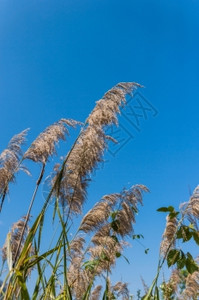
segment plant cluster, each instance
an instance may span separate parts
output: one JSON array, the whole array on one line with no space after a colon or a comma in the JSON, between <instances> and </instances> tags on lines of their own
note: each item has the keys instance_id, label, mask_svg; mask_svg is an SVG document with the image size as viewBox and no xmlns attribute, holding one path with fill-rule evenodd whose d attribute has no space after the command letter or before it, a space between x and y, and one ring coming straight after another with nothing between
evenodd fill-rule
<instances>
[{"instance_id":1,"label":"plant cluster","mask_svg":"<svg viewBox=\"0 0 199 300\"><path fill-rule=\"evenodd\" d=\"M130 82L118 84L111 89L99 100L84 124L70 119L62 119L46 128L23 154L22 149L28 131L26 129L12 138L7 147L0 155L0 212L4 206L10 183L16 181L16 174L21 170L30 173L23 164L29 159L40 166L40 171L26 215L14 223L2 248L2 262L1 275L6 274L0 285L0 299L8 300L39 299L69 300L76 299L89 300L106 299L133 299L129 292L127 283L121 282L111 283L111 273L116 264L118 258L122 256L128 261L123 252L128 245L127 238L140 239L142 235L133 234L133 227L136 215L143 200L143 193L148 191L147 187L141 184L135 185L128 189L124 189L120 192L105 195L96 203L91 210L81 217L82 210L86 199L88 187L91 181L91 174L103 160L104 153L108 146L108 141L117 142L105 133L107 128L113 124L118 125L118 115L122 106L126 105L126 95L130 94L141 85ZM159 211L168 213L160 251L157 274L150 288L144 284L145 295L142 299L193 299L197 299L199 288L199 274L198 263L189 252L184 253L181 245L193 239L199 245L198 221L199 213L199 188L196 188L188 203L183 204L180 211L176 211L172 206L159 208ZM32 207L38 196L38 190L45 178L47 165L50 159L56 152L56 146L60 140L64 140L69 133L69 129L80 125L81 129L79 134L71 148L59 165L55 166L50 182L49 192L38 215L31 220ZM52 223L58 223L57 232L53 237L50 245L44 251L43 238L46 215L52 202L54 203ZM159 277L163 264L167 261L168 267L175 267L168 282L164 281L159 286ZM79 225L71 238L70 232L73 224L77 220L76 215L80 221ZM36 281L30 277L34 271ZM105 284L98 284L103 279ZM139 290L137 297L141 298Z\"/></svg>"}]
</instances>

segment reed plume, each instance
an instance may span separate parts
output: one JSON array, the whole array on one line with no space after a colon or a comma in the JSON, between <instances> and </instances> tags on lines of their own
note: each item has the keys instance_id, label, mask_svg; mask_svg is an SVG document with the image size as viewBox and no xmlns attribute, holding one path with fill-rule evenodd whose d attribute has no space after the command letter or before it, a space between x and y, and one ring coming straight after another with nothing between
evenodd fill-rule
<instances>
[{"instance_id":1,"label":"reed plume","mask_svg":"<svg viewBox=\"0 0 199 300\"><path fill-rule=\"evenodd\" d=\"M91 293L89 300L100 300L100 296L102 288L102 286L101 285L97 285Z\"/></svg>"},{"instance_id":2,"label":"reed plume","mask_svg":"<svg viewBox=\"0 0 199 300\"><path fill-rule=\"evenodd\" d=\"M111 287L111 291L112 290L115 295L116 293L116 295L118 299L121 295L122 296L122 300L128 300L129 298L129 292L127 283L124 283L120 281L118 282L113 286Z\"/></svg>"},{"instance_id":3,"label":"reed plume","mask_svg":"<svg viewBox=\"0 0 199 300\"><path fill-rule=\"evenodd\" d=\"M83 254L84 253L82 253L85 241L86 240L82 237L76 237L70 244L70 254L72 257L77 256L79 256Z\"/></svg>"},{"instance_id":4,"label":"reed plume","mask_svg":"<svg viewBox=\"0 0 199 300\"><path fill-rule=\"evenodd\" d=\"M178 269L174 269L174 271L173 269L170 277L170 281L169 279L171 286L172 284L173 291L176 292L177 292L178 286L181 281L180 274Z\"/></svg>"},{"instance_id":5,"label":"reed plume","mask_svg":"<svg viewBox=\"0 0 199 300\"><path fill-rule=\"evenodd\" d=\"M108 218L110 215L111 209L111 205L107 202L109 201L101 201L103 202L99 202L83 217L82 222L79 229L87 233L88 232L98 229Z\"/></svg>"},{"instance_id":6,"label":"reed plume","mask_svg":"<svg viewBox=\"0 0 199 300\"><path fill-rule=\"evenodd\" d=\"M117 115L120 111L120 106L126 104L126 95L128 94L132 95L132 91L138 87L142 86L138 84L133 82L124 82L118 84L108 91L103 97L103 98L96 102L96 105L94 109L89 116L87 120L88 124L102 127L103 126L113 124L118 124Z\"/></svg>"},{"instance_id":7,"label":"reed plume","mask_svg":"<svg viewBox=\"0 0 199 300\"><path fill-rule=\"evenodd\" d=\"M181 203L181 208L184 214L192 224L194 224L196 229L198 230L197 220L199 219L199 184L194 190L192 195L189 200L189 201L182 204Z\"/></svg>"},{"instance_id":8,"label":"reed plume","mask_svg":"<svg viewBox=\"0 0 199 300\"><path fill-rule=\"evenodd\" d=\"M117 193L103 196L100 202L97 203L84 217L82 221L79 229L87 233L88 232L93 231L99 229L109 220L110 214L114 207L116 208L121 206L123 208L118 210L115 215L118 228L117 233L123 236L132 232L133 228L131 224L135 222L135 212L137 212L137 207L138 203L142 204L142 192L149 190L143 185L135 185L128 190L124 190L120 193Z\"/></svg>"},{"instance_id":9,"label":"reed plume","mask_svg":"<svg viewBox=\"0 0 199 300\"><path fill-rule=\"evenodd\" d=\"M117 256L122 250L122 246L121 243L117 242L111 237L104 237L99 240L97 245L94 246L89 248L88 252L90 255L90 260L93 261L98 261L97 265L95 269L95 274L100 275L105 271L111 272L112 267L115 265Z\"/></svg>"},{"instance_id":10,"label":"reed plume","mask_svg":"<svg viewBox=\"0 0 199 300\"><path fill-rule=\"evenodd\" d=\"M73 294L77 300L82 299L82 297L86 291L87 288L89 284L91 276L89 272L89 271L86 270L82 268L82 261L83 257L80 257L76 256L78 257L73 257L67 273L67 277L68 283Z\"/></svg>"},{"instance_id":11,"label":"reed plume","mask_svg":"<svg viewBox=\"0 0 199 300\"><path fill-rule=\"evenodd\" d=\"M183 299L187 300L190 299L198 299L197 297L199 294L199 272L197 271L196 271L193 273L188 275L186 281L186 286L185 290L184 290L182 295Z\"/></svg>"},{"instance_id":12,"label":"reed plume","mask_svg":"<svg viewBox=\"0 0 199 300\"><path fill-rule=\"evenodd\" d=\"M28 173L28 170L24 167L21 165L20 167L20 161L22 157L22 153L21 146L24 144L26 135L27 135L28 129L26 129L20 133L14 136L13 136L8 145L7 149L4 150L0 155L0 199L1 197L0 212L2 209L3 203L6 195L8 191L8 186L9 182L14 181L15 181L15 173L19 171L21 169Z\"/></svg>"},{"instance_id":13,"label":"reed plume","mask_svg":"<svg viewBox=\"0 0 199 300\"><path fill-rule=\"evenodd\" d=\"M98 163L102 162L102 157L107 146L107 139L110 139L105 134L105 129L112 124L117 124L117 115L120 111L120 106L125 104L126 100L125 99L126 94L131 94L134 89L141 86L135 83L120 83L107 92L96 104L96 106L89 116L85 123L86 125L74 147L67 158L63 174L62 180L58 188L60 199L63 206L68 206L71 211L77 213L81 212L82 205L86 197L88 184L90 179L89 176L96 167Z\"/></svg>"},{"instance_id":14,"label":"reed plume","mask_svg":"<svg viewBox=\"0 0 199 300\"><path fill-rule=\"evenodd\" d=\"M172 248L175 244L175 235L177 228L177 221L176 217L170 217L169 214L166 218L166 226L165 230L163 234L163 239L160 246L160 253L163 255L167 253L169 247L171 247Z\"/></svg>"},{"instance_id":15,"label":"reed plume","mask_svg":"<svg viewBox=\"0 0 199 300\"><path fill-rule=\"evenodd\" d=\"M111 235L111 227L109 223L107 223L101 227L94 235L94 237L93 235L91 242L92 240L93 244L97 244L96 245L100 244L100 240L103 239L103 238Z\"/></svg>"},{"instance_id":16,"label":"reed plume","mask_svg":"<svg viewBox=\"0 0 199 300\"><path fill-rule=\"evenodd\" d=\"M56 151L55 147L59 140L65 140L65 135L68 134L68 130L65 125L74 127L78 122L68 119L62 119L57 122L49 126L41 133L39 135L33 142L30 147L26 152L24 156L24 158L32 160L35 162L40 162L44 164L46 163L49 157L53 155Z\"/></svg>"},{"instance_id":17,"label":"reed plume","mask_svg":"<svg viewBox=\"0 0 199 300\"><path fill-rule=\"evenodd\" d=\"M13 224L11 230L10 235L11 235L10 239L11 251L12 257L12 261L13 261L16 255L16 254L21 237L22 232L24 228L24 225L26 221L26 217L22 217L22 218ZM3 245L2 252L2 260L5 261L6 261L8 254L8 247L7 242ZM22 244L21 242L20 248L18 254L19 255L23 247L24 242L29 230L29 228L30 227L26 226L26 229L23 235Z\"/></svg>"},{"instance_id":18,"label":"reed plume","mask_svg":"<svg viewBox=\"0 0 199 300\"><path fill-rule=\"evenodd\" d=\"M179 275L179 270L175 269L173 270L172 270L170 278L168 282L166 282L164 281L162 285L163 298L166 300L174 299L173 298L173 296L177 294L178 287L180 282L181 282L180 273Z\"/></svg>"}]
</instances>

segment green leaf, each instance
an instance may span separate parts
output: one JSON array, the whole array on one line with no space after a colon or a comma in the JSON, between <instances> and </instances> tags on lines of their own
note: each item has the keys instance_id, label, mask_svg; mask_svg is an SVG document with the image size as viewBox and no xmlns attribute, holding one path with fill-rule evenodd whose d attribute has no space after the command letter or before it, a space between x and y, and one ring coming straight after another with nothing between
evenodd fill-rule
<instances>
[{"instance_id":1,"label":"green leaf","mask_svg":"<svg viewBox=\"0 0 199 300\"><path fill-rule=\"evenodd\" d=\"M194 273L194 272L199 270L198 266L194 260L189 258L190 257L187 257L186 262L186 267L187 271L191 274Z\"/></svg>"},{"instance_id":2,"label":"green leaf","mask_svg":"<svg viewBox=\"0 0 199 300\"><path fill-rule=\"evenodd\" d=\"M130 264L130 263L126 256L125 256L121 254L124 259L125 259L128 264Z\"/></svg>"},{"instance_id":3,"label":"green leaf","mask_svg":"<svg viewBox=\"0 0 199 300\"><path fill-rule=\"evenodd\" d=\"M143 238L144 240L144 236L141 234L136 234L131 237L134 239L138 239Z\"/></svg>"},{"instance_id":4,"label":"green leaf","mask_svg":"<svg viewBox=\"0 0 199 300\"><path fill-rule=\"evenodd\" d=\"M193 234L189 229L190 228L186 227L184 229L184 233L183 242L187 242L188 241L192 238Z\"/></svg>"},{"instance_id":5,"label":"green leaf","mask_svg":"<svg viewBox=\"0 0 199 300\"><path fill-rule=\"evenodd\" d=\"M110 258L104 253L106 252L102 252L102 255L101 253L100 259L108 261L110 261Z\"/></svg>"},{"instance_id":6,"label":"green leaf","mask_svg":"<svg viewBox=\"0 0 199 300\"><path fill-rule=\"evenodd\" d=\"M179 260L180 256L180 250L175 249L171 249L173 250L170 250L167 257L167 262L169 268L172 264L173 265Z\"/></svg>"},{"instance_id":7,"label":"green leaf","mask_svg":"<svg viewBox=\"0 0 199 300\"><path fill-rule=\"evenodd\" d=\"M111 215L112 220L116 220L115 219L118 213L118 210L111 212L110 217Z\"/></svg>"},{"instance_id":8,"label":"green leaf","mask_svg":"<svg viewBox=\"0 0 199 300\"><path fill-rule=\"evenodd\" d=\"M25 281L25 279L22 275L22 273L16 270L16 273L19 284L21 287L21 293L22 299L30 300L30 298L27 288Z\"/></svg>"},{"instance_id":9,"label":"green leaf","mask_svg":"<svg viewBox=\"0 0 199 300\"><path fill-rule=\"evenodd\" d=\"M169 213L170 220L171 219L172 219L176 217L179 213L180 212L173 212Z\"/></svg>"},{"instance_id":10,"label":"green leaf","mask_svg":"<svg viewBox=\"0 0 199 300\"><path fill-rule=\"evenodd\" d=\"M183 225L182 225L177 232L177 239L181 239L182 237L183 241L184 242L185 242L189 241L192 237L194 233L193 229L190 228L190 227Z\"/></svg>"},{"instance_id":11,"label":"green leaf","mask_svg":"<svg viewBox=\"0 0 199 300\"><path fill-rule=\"evenodd\" d=\"M138 207L133 206L131 206L132 211L136 213L137 215L139 211L137 208Z\"/></svg>"},{"instance_id":12,"label":"green leaf","mask_svg":"<svg viewBox=\"0 0 199 300\"><path fill-rule=\"evenodd\" d=\"M188 227L191 229L196 230L194 228L194 224L190 223Z\"/></svg>"},{"instance_id":13,"label":"green leaf","mask_svg":"<svg viewBox=\"0 0 199 300\"><path fill-rule=\"evenodd\" d=\"M182 229L182 225L178 230L176 234L176 238L179 239L183 238Z\"/></svg>"},{"instance_id":14,"label":"green leaf","mask_svg":"<svg viewBox=\"0 0 199 300\"><path fill-rule=\"evenodd\" d=\"M159 291L158 287L156 285L155 290L155 299L160 300Z\"/></svg>"},{"instance_id":15,"label":"green leaf","mask_svg":"<svg viewBox=\"0 0 199 300\"><path fill-rule=\"evenodd\" d=\"M147 249L146 248L144 252L146 253L144 254L148 254L149 250L149 248L148 248Z\"/></svg>"},{"instance_id":16,"label":"green leaf","mask_svg":"<svg viewBox=\"0 0 199 300\"><path fill-rule=\"evenodd\" d=\"M183 251L181 249L180 253L180 257L177 262L177 268L179 269L183 269L185 265L186 261L186 257Z\"/></svg>"},{"instance_id":17,"label":"green leaf","mask_svg":"<svg viewBox=\"0 0 199 300\"><path fill-rule=\"evenodd\" d=\"M191 260L194 260L192 255L188 252L187 253L187 258Z\"/></svg>"},{"instance_id":18,"label":"green leaf","mask_svg":"<svg viewBox=\"0 0 199 300\"><path fill-rule=\"evenodd\" d=\"M162 207L156 210L159 212L172 212L170 213L174 212L174 207L173 206L170 206L166 207Z\"/></svg>"},{"instance_id":19,"label":"green leaf","mask_svg":"<svg viewBox=\"0 0 199 300\"><path fill-rule=\"evenodd\" d=\"M85 269L88 269L92 271L93 269L94 271L95 266L98 264L99 260L98 259L96 260L88 261L84 262L83 267L84 265Z\"/></svg>"},{"instance_id":20,"label":"green leaf","mask_svg":"<svg viewBox=\"0 0 199 300\"><path fill-rule=\"evenodd\" d=\"M119 241L117 237L118 236L113 235L110 237L114 239L116 243L119 243Z\"/></svg>"},{"instance_id":21,"label":"green leaf","mask_svg":"<svg viewBox=\"0 0 199 300\"><path fill-rule=\"evenodd\" d=\"M110 224L112 229L116 232L118 231L119 227L119 221L117 220L115 220L110 223L112 224Z\"/></svg>"},{"instance_id":22,"label":"green leaf","mask_svg":"<svg viewBox=\"0 0 199 300\"><path fill-rule=\"evenodd\" d=\"M199 245L199 232L197 231L193 233L193 237L195 242L196 242L197 245Z\"/></svg>"},{"instance_id":23,"label":"green leaf","mask_svg":"<svg viewBox=\"0 0 199 300\"><path fill-rule=\"evenodd\" d=\"M121 255L121 253L120 252L116 252L115 254L118 259Z\"/></svg>"}]
</instances>

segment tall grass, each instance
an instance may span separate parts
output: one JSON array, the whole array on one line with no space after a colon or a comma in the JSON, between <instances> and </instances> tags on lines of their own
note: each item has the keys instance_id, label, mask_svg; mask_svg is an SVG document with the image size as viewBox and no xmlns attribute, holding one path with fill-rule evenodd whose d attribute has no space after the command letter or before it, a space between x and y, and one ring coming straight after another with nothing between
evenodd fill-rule
<instances>
[{"instance_id":1,"label":"tall grass","mask_svg":"<svg viewBox=\"0 0 199 300\"><path fill-rule=\"evenodd\" d=\"M106 135L107 127L118 123L117 116L120 112L120 107L126 104L125 96L131 94L139 85L135 83L119 83L105 94L97 103L95 107L81 128L79 135L52 178L49 193L40 212L29 226L31 212L39 187L44 179L46 167L50 157L56 153L56 144L69 133L68 127L74 127L79 123L73 120L63 119L51 125L40 134L23 155L21 146L25 139L26 131L15 136L1 155L0 181L1 211L10 184L15 178L17 173L22 167L26 160L31 160L41 165L41 171L35 185L28 211L23 218L14 224L8 235L2 251L3 270L7 268L7 275L1 287L1 294L4 299L98 299L102 298L107 299L114 296L128 298L128 289L125 283L119 282L114 285L110 283L110 278L111 271L126 245L124 240L133 230L133 224L135 220L135 214L138 210L138 205L142 203L142 191L148 191L144 185L136 185L129 189L113 194L103 196L87 214L83 216L76 232L71 240L69 233L71 223L75 216L81 213L87 194L87 190L90 183L90 175L103 160L103 156L110 139L114 142L112 138ZM54 240L51 247L42 252L43 230L45 223L45 216L53 199L54 211L51 221L59 220L59 233ZM37 280L31 283L31 288L34 287L31 294L27 283L33 272L37 274ZM96 285L100 276L105 279L105 292L102 286Z\"/></svg>"},{"instance_id":2,"label":"tall grass","mask_svg":"<svg viewBox=\"0 0 199 300\"><path fill-rule=\"evenodd\" d=\"M123 252L127 244L126 239L132 234L136 216L143 199L143 193L149 191L145 185L135 185L128 189L124 189L113 194L104 195L85 215L81 215L87 195L88 187L91 183L91 175L103 160L104 153L108 146L108 141L115 142L113 138L106 135L107 128L113 124L118 125L118 115L122 106L126 105L126 94L132 94L135 89L142 86L136 83L130 82L128 83L119 83L111 89L99 100L91 113L83 124L70 119L62 119L46 128L35 140L23 154L21 148L25 141L27 130L13 137L5 150L0 154L0 212L4 207L5 200L11 182L16 181L16 174L21 170L28 172L24 165L28 159L40 166L40 172L30 199L28 211L20 220L14 223L7 237L2 249L2 263L1 274L6 274L0 288L0 299L8 300L31 299L68 299L96 300L101 299L131 299L127 284L122 282L111 283L111 272L117 262L117 258L123 256ZM158 299L159 295L158 278L163 265L169 256L170 250L175 248L175 241L185 218L197 218L199 214L197 197L193 196L182 212L182 218L178 220L176 212L170 208L161 210L169 212L161 246L157 274L150 288L145 289L146 293L143 299ZM46 176L46 168L51 157L56 154L56 145L69 134L69 129L76 127L77 125L81 127L80 132L71 148L59 165L55 167L50 182L49 192L38 215L31 218L31 212L37 198L38 191ZM46 224L46 216L52 203L53 207L52 224L58 224L55 232L48 231L52 238L50 245L44 245L44 228ZM187 276L187 284L182 295L197 295L198 270L196 269ZM179 281L178 271L174 271L168 283L164 283L162 297L168 300L168 289L176 292ZM72 239L70 234L71 224L80 220ZM100 285L99 278L104 280L104 284Z\"/></svg>"}]
</instances>

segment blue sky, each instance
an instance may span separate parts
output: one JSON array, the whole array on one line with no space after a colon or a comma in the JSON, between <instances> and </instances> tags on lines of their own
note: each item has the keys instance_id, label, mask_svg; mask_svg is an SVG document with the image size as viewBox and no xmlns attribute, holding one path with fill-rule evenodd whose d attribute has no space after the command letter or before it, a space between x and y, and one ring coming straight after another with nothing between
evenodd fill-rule
<instances>
[{"instance_id":1,"label":"blue sky","mask_svg":"<svg viewBox=\"0 0 199 300\"><path fill-rule=\"evenodd\" d=\"M146 87L139 91L143 97L149 101L158 112L154 118L151 113L146 120L141 120L140 132L134 132L135 137L128 142L114 157L109 154L105 155L108 162L97 173L89 190L89 196L85 209L90 208L103 194L120 191L124 185L128 187L133 184L144 183L151 191L150 195L146 195L135 228L135 233L142 233L145 237L143 242L150 250L149 255L144 255L142 247L136 243L127 252L131 265L121 264L115 277L128 281L132 290L141 285L139 275L143 276L149 285L156 268L158 248L165 222L164 215L156 212L157 207L168 205L178 207L179 203L188 200L189 194L199 182L199 126L198 122L199 96L199 21L198 16L199 2L191 0L171 1L119 0L51 1L9 1L1 0L0 7L0 93L1 115L0 121L1 135L0 152L4 149L12 136L26 128L30 128L28 139L29 143L47 126L63 117L84 121L94 106L96 100L100 99L106 91L120 81L137 81ZM34 173L31 179L19 179L19 187L13 186L1 216L1 240L3 240L11 223L27 211L29 195L28 184L33 184L39 169L31 164ZM132 128L122 116L121 124L132 133ZM41 201L38 196L35 212ZM67 149L67 143L61 146Z\"/></svg>"}]
</instances>

